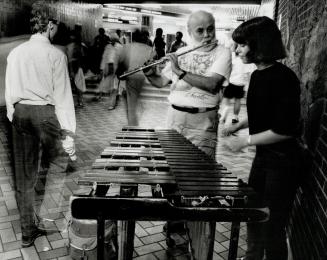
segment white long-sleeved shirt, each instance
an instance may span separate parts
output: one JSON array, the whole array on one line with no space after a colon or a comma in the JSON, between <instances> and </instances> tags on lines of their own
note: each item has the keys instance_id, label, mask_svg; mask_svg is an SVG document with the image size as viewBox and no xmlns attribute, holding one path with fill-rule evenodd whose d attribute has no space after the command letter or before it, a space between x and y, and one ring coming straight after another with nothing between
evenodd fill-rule
<instances>
[{"instance_id":1,"label":"white long-sleeved shirt","mask_svg":"<svg viewBox=\"0 0 327 260\"><path fill-rule=\"evenodd\" d=\"M11 51L7 58L6 79L6 84L5 95L7 110L7 117L11 122L13 118L14 106L17 103L35 105L45 105L49 104L55 106L55 112L59 121L61 128L69 131L75 134L76 128L76 123L75 112L67 64L67 57L63 52L51 44L48 38L40 34L35 34L31 36L30 40L20 45ZM70 148L64 149L69 153L66 149L70 150Z\"/></svg>"}]
</instances>

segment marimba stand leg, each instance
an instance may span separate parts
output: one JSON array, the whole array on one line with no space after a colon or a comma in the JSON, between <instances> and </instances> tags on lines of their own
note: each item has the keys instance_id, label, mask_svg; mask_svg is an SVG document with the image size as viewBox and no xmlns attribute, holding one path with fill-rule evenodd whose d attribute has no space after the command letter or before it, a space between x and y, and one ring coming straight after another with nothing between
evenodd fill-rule
<instances>
[{"instance_id":1,"label":"marimba stand leg","mask_svg":"<svg viewBox=\"0 0 327 260\"><path fill-rule=\"evenodd\" d=\"M240 227L240 222L232 222L230 239L229 252L228 256L228 260L236 260L237 256L238 244L239 235Z\"/></svg>"},{"instance_id":2,"label":"marimba stand leg","mask_svg":"<svg viewBox=\"0 0 327 260\"><path fill-rule=\"evenodd\" d=\"M189 244L191 253L191 259L194 260L213 260L213 250L214 246L215 232L216 222L187 222L188 235L190 240Z\"/></svg>"},{"instance_id":3,"label":"marimba stand leg","mask_svg":"<svg viewBox=\"0 0 327 260\"><path fill-rule=\"evenodd\" d=\"M135 227L135 221L118 221L118 242L119 246L118 255L118 260L132 260L133 256L134 243ZM137 196L138 188L137 190L137 185L133 186L121 186L120 195L123 196Z\"/></svg>"},{"instance_id":4,"label":"marimba stand leg","mask_svg":"<svg viewBox=\"0 0 327 260\"><path fill-rule=\"evenodd\" d=\"M104 240L105 232L105 220L102 216L101 212L100 212L97 219L97 260L104 260L104 248L105 238Z\"/></svg>"}]
</instances>

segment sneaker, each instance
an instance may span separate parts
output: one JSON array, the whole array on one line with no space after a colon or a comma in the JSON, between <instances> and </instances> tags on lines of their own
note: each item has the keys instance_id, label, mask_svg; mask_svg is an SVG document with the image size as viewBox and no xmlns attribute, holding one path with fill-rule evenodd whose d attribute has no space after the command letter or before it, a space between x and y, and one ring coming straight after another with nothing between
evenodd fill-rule
<instances>
[{"instance_id":1,"label":"sneaker","mask_svg":"<svg viewBox=\"0 0 327 260\"><path fill-rule=\"evenodd\" d=\"M239 122L239 120L237 119L232 119L232 124L235 124Z\"/></svg>"},{"instance_id":2,"label":"sneaker","mask_svg":"<svg viewBox=\"0 0 327 260\"><path fill-rule=\"evenodd\" d=\"M22 247L24 248L32 246L37 238L39 237L47 234L47 232L38 228L36 228L30 236L22 236Z\"/></svg>"}]
</instances>

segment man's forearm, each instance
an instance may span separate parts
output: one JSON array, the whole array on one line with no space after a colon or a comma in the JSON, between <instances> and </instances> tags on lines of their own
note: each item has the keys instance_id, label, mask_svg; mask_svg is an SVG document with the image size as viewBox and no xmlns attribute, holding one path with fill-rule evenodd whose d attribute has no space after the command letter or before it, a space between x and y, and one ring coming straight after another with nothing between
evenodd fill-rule
<instances>
[{"instance_id":1,"label":"man's forearm","mask_svg":"<svg viewBox=\"0 0 327 260\"><path fill-rule=\"evenodd\" d=\"M213 94L217 94L220 90L221 87L224 80L224 77L218 74L217 74L213 76L204 76L196 74L189 72L186 71L186 73L183 79L185 81L194 87L195 87ZM179 78L180 76L185 71L180 69L174 72Z\"/></svg>"}]
</instances>

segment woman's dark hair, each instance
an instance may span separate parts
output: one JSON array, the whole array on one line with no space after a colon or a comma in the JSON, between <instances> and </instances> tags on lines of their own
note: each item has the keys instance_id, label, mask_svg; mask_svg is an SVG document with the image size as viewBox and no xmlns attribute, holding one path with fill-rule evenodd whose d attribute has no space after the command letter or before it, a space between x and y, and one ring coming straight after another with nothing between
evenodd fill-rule
<instances>
[{"instance_id":1,"label":"woman's dark hair","mask_svg":"<svg viewBox=\"0 0 327 260\"><path fill-rule=\"evenodd\" d=\"M250 50L247 55L248 60L255 63L258 62L270 62L285 58L286 54L284 46L282 41L281 34L275 22L271 19L265 16L260 17L256 17L245 22L238 26L233 32L232 37L235 42L239 44L244 44L248 45Z\"/></svg>"}]
</instances>

